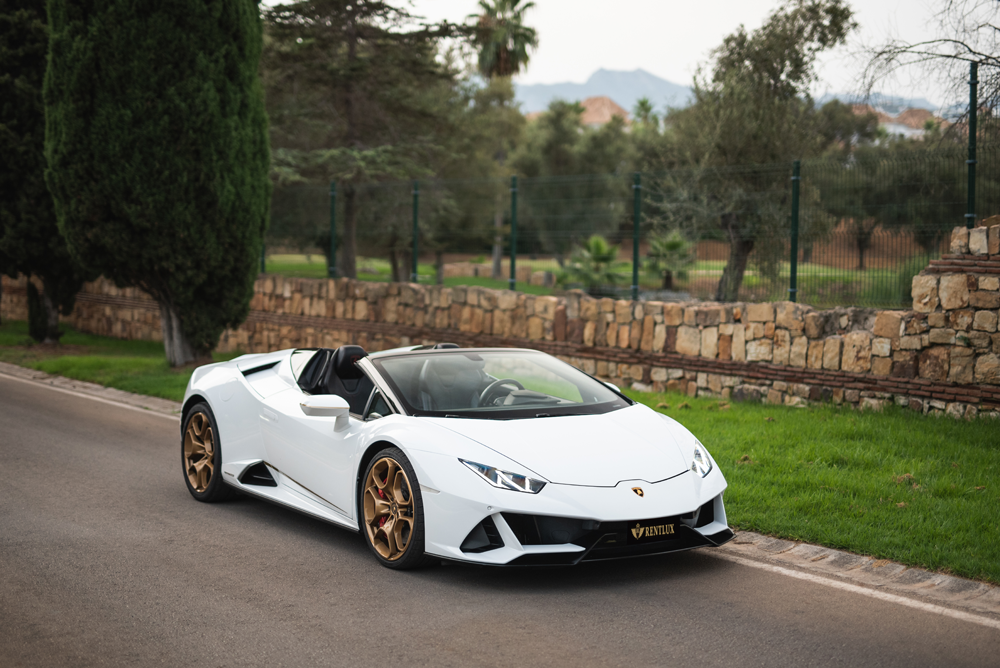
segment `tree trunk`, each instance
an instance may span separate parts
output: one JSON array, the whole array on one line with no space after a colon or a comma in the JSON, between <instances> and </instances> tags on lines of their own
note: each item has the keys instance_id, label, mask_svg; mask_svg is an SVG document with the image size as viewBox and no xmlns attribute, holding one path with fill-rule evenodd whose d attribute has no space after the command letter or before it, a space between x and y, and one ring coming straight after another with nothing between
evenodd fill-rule
<instances>
[{"instance_id":1,"label":"tree trunk","mask_svg":"<svg viewBox=\"0 0 1000 668\"><path fill-rule=\"evenodd\" d=\"M171 367L179 367L198 362L210 362L210 351L196 351L183 333L179 317L171 305L160 301L161 328L166 356Z\"/></svg>"},{"instance_id":2,"label":"tree trunk","mask_svg":"<svg viewBox=\"0 0 1000 668\"><path fill-rule=\"evenodd\" d=\"M856 239L856 245L858 253L858 270L863 271L866 269L866 263L865 259L866 253L870 246L870 235L860 232Z\"/></svg>"},{"instance_id":3,"label":"tree trunk","mask_svg":"<svg viewBox=\"0 0 1000 668\"><path fill-rule=\"evenodd\" d=\"M730 248L729 257L716 291L715 300L721 302L731 302L737 300L750 254L754 248L755 240L751 238L745 238L738 217L733 214L723 214L722 219L722 227L728 232L730 239Z\"/></svg>"},{"instance_id":4,"label":"tree trunk","mask_svg":"<svg viewBox=\"0 0 1000 668\"><path fill-rule=\"evenodd\" d=\"M436 274L435 279L437 285L443 285L444 272L443 251L437 250L439 251L435 251L435 270Z\"/></svg>"},{"instance_id":5,"label":"tree trunk","mask_svg":"<svg viewBox=\"0 0 1000 668\"><path fill-rule=\"evenodd\" d=\"M27 284L28 324L29 336L35 341L41 343L45 341L47 333L48 321L43 301L34 283L29 277Z\"/></svg>"},{"instance_id":6,"label":"tree trunk","mask_svg":"<svg viewBox=\"0 0 1000 668\"><path fill-rule=\"evenodd\" d=\"M57 344L61 336L59 329L59 314L58 307L52 298L47 283L43 288L41 296L47 322L45 337L42 343Z\"/></svg>"},{"instance_id":7,"label":"tree trunk","mask_svg":"<svg viewBox=\"0 0 1000 668\"><path fill-rule=\"evenodd\" d=\"M492 264L492 279L502 279L502 250L503 246L502 231L502 214L498 207L494 220L495 234L493 247Z\"/></svg>"},{"instance_id":8,"label":"tree trunk","mask_svg":"<svg viewBox=\"0 0 1000 668\"><path fill-rule=\"evenodd\" d=\"M871 219L867 219L859 222L855 220L855 242L859 257L857 269L863 271L866 269L865 255L870 248L874 231L877 224Z\"/></svg>"},{"instance_id":9,"label":"tree trunk","mask_svg":"<svg viewBox=\"0 0 1000 668\"><path fill-rule=\"evenodd\" d=\"M357 279L356 254L356 193L353 185L348 184L344 189L344 223L341 238L341 262L339 270L340 276L353 279Z\"/></svg>"},{"instance_id":10,"label":"tree trunk","mask_svg":"<svg viewBox=\"0 0 1000 668\"><path fill-rule=\"evenodd\" d=\"M804 264L813 262L812 261L814 246L814 242L808 242L803 245L802 256L802 263Z\"/></svg>"},{"instance_id":11,"label":"tree trunk","mask_svg":"<svg viewBox=\"0 0 1000 668\"><path fill-rule=\"evenodd\" d=\"M389 258L391 277L391 282L397 283L400 282L405 282L402 277L402 272L399 265L399 254L395 248L396 247L391 247L388 254Z\"/></svg>"},{"instance_id":12,"label":"tree trunk","mask_svg":"<svg viewBox=\"0 0 1000 668\"><path fill-rule=\"evenodd\" d=\"M668 269L663 271L662 284L662 290L674 290L673 275L671 270Z\"/></svg>"}]
</instances>

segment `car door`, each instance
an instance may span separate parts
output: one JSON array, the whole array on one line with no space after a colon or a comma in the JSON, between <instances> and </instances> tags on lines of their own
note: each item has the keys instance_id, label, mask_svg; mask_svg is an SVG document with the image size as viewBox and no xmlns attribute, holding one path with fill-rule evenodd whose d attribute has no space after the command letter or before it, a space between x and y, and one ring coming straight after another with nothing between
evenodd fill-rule
<instances>
[{"instance_id":1,"label":"car door","mask_svg":"<svg viewBox=\"0 0 1000 668\"><path fill-rule=\"evenodd\" d=\"M350 519L356 515L353 499L356 457L365 422L352 415L339 425L337 418L306 416L300 404L308 396L298 388L292 388L268 397L262 409L260 425L268 463L294 482L325 502Z\"/></svg>"}]
</instances>

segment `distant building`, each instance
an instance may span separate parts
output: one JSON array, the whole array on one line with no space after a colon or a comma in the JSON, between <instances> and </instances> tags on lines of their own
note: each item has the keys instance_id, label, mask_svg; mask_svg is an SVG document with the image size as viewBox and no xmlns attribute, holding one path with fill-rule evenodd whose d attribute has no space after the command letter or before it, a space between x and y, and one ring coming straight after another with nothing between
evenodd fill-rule
<instances>
[{"instance_id":1,"label":"distant building","mask_svg":"<svg viewBox=\"0 0 1000 668\"><path fill-rule=\"evenodd\" d=\"M908 138L918 138L923 136L928 120L938 124L943 128L949 125L948 121L934 115L930 110L909 108L904 110L895 117L889 115L885 112L865 104L855 104L851 106L855 114L860 115L867 113L873 113L877 116L879 125L889 133L895 135L901 135Z\"/></svg>"},{"instance_id":2,"label":"distant building","mask_svg":"<svg viewBox=\"0 0 1000 668\"><path fill-rule=\"evenodd\" d=\"M582 125L592 128L597 128L611 121L613 117L618 116L628 125L630 121L628 112L607 96L596 96L585 99L581 104L584 110L581 119Z\"/></svg>"},{"instance_id":3,"label":"distant building","mask_svg":"<svg viewBox=\"0 0 1000 668\"><path fill-rule=\"evenodd\" d=\"M581 117L581 124L592 129L598 128L609 122L616 116L620 117L626 125L630 125L630 119L627 111L607 96L594 96L586 99L579 103L583 110ZM524 115L527 122L532 122L543 116L545 112L531 112Z\"/></svg>"}]
</instances>

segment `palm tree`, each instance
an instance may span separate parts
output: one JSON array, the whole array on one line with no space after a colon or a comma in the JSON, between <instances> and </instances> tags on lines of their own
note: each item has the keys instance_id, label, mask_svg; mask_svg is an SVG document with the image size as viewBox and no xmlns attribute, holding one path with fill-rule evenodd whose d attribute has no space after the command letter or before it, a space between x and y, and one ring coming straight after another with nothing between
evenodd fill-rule
<instances>
[{"instance_id":1,"label":"palm tree","mask_svg":"<svg viewBox=\"0 0 1000 668\"><path fill-rule=\"evenodd\" d=\"M475 20L475 42L479 50L478 64L480 73L487 79L498 77L511 77L526 67L530 59L527 50L537 48L538 40L536 30L523 24L524 13L536 5L530 1L522 4L520 0L479 0L481 14L473 14L468 17Z\"/></svg>"},{"instance_id":2,"label":"palm tree","mask_svg":"<svg viewBox=\"0 0 1000 668\"><path fill-rule=\"evenodd\" d=\"M480 14L471 14L468 18L474 20L474 41L479 50L478 66L481 74L487 79L502 77L511 77L527 67L530 57L527 50L537 48L538 42L537 34L534 29L524 25L524 13L535 6L531 1L521 4L521 0L479 0ZM494 223L496 230L492 256L492 274L495 279L501 278L502 232L502 219L501 206L498 201ZM505 156L501 153L496 157L502 165Z\"/></svg>"},{"instance_id":3,"label":"palm tree","mask_svg":"<svg viewBox=\"0 0 1000 668\"><path fill-rule=\"evenodd\" d=\"M695 263L694 245L688 241L680 231L675 229L667 233L654 235L649 242L650 248L646 258L648 271L662 278L662 290L674 290L673 281L675 277L681 280L687 279L687 272Z\"/></svg>"},{"instance_id":4,"label":"palm tree","mask_svg":"<svg viewBox=\"0 0 1000 668\"><path fill-rule=\"evenodd\" d=\"M591 296L603 296L607 294L614 294L614 285L623 279L621 272L627 263L618 260L619 246L609 244L605 238L598 235L592 235L584 245L575 249L564 271L560 273L557 279L560 285L582 284Z\"/></svg>"}]
</instances>

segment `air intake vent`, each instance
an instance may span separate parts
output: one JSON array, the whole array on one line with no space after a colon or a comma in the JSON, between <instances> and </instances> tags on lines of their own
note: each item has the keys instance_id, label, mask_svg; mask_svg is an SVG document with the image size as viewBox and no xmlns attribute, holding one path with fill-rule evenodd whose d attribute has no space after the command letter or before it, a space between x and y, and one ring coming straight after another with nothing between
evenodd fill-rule
<instances>
[{"instance_id":1,"label":"air intake vent","mask_svg":"<svg viewBox=\"0 0 1000 668\"><path fill-rule=\"evenodd\" d=\"M256 373L264 371L275 367L279 362L275 361L255 367L242 371L242 374L246 377Z\"/></svg>"},{"instance_id":2,"label":"air intake vent","mask_svg":"<svg viewBox=\"0 0 1000 668\"><path fill-rule=\"evenodd\" d=\"M699 528L710 524L715 521L714 512L714 498L701 507L698 516L695 526Z\"/></svg>"},{"instance_id":3,"label":"air intake vent","mask_svg":"<svg viewBox=\"0 0 1000 668\"><path fill-rule=\"evenodd\" d=\"M503 547L504 543L500 536L495 523L491 516L488 516L473 529L463 542L461 546L461 551L469 553L480 553Z\"/></svg>"},{"instance_id":4,"label":"air intake vent","mask_svg":"<svg viewBox=\"0 0 1000 668\"><path fill-rule=\"evenodd\" d=\"M259 462L244 471L239 480L243 485L250 485L270 487L276 487L277 484L266 465L262 462Z\"/></svg>"}]
</instances>

